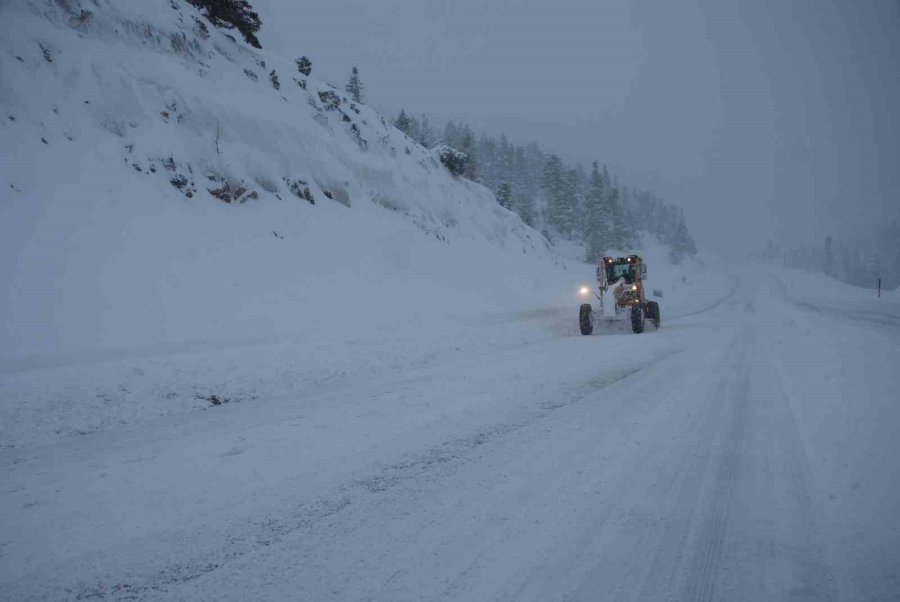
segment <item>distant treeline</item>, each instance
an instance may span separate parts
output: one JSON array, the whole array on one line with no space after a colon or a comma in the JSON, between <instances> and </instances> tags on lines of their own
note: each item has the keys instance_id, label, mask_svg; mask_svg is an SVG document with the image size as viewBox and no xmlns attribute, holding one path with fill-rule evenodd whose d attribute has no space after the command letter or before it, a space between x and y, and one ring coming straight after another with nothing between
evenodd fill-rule
<instances>
[{"instance_id":1,"label":"distant treeline","mask_svg":"<svg viewBox=\"0 0 900 602\"><path fill-rule=\"evenodd\" d=\"M461 175L484 185L493 191L499 204L515 212L528 224L539 229L550 238L558 236L585 243L587 262L597 262L608 249L627 251L640 244L642 235L652 235L668 247L672 261L679 264L684 257L696 254L696 245L688 230L682 210L665 202L650 191L621 185L617 177L610 174L606 166L594 161L589 170L580 165L566 165L559 156L547 152L534 142L524 145L513 145L504 134L497 138L483 133L476 136L468 124L449 121L442 129L435 128L428 116L415 117L402 110L392 123L416 142L428 148L443 144L466 154L467 160L461 168Z\"/></svg>"},{"instance_id":2,"label":"distant treeline","mask_svg":"<svg viewBox=\"0 0 900 602\"><path fill-rule=\"evenodd\" d=\"M762 254L766 259L779 261L786 266L824 273L851 285L867 288L875 288L880 277L882 281L882 289L891 290L900 287L900 220L895 219L882 227L872 236L861 239L835 239L828 235L820 245L786 249L781 249L770 240Z\"/></svg>"}]
</instances>

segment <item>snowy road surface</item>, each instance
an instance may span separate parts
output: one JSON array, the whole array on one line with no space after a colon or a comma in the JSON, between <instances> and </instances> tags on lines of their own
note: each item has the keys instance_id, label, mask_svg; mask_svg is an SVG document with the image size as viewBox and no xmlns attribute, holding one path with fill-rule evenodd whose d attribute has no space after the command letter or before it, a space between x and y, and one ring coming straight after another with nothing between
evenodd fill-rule
<instances>
[{"instance_id":1,"label":"snowy road surface","mask_svg":"<svg viewBox=\"0 0 900 602\"><path fill-rule=\"evenodd\" d=\"M893 304L863 308L822 305L772 278L749 274L734 293L705 311L668 320L662 303L664 327L640 336L616 330L589 337L577 336L574 316L549 311L528 316L546 335L504 341L498 316L463 326L495 342L472 352L385 369L380 375L330 380L305 393L232 404L0 452L0 599L99 599L122 600L900 600L900 477L898 463L900 315Z\"/></svg>"}]
</instances>

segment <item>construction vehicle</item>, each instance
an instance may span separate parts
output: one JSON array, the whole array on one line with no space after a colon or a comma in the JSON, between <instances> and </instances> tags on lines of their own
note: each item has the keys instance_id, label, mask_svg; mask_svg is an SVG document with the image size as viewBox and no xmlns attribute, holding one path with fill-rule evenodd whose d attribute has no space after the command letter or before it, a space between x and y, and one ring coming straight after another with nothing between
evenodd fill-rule
<instances>
[{"instance_id":1,"label":"construction vehicle","mask_svg":"<svg viewBox=\"0 0 900 602\"><path fill-rule=\"evenodd\" d=\"M597 303L585 302L580 306L579 317L581 335L593 334L595 313L599 313L601 319L608 320L630 319L632 331L636 333L643 333L648 319L657 330L660 325L660 315L659 306L656 301L648 301L645 295L646 265L639 255L629 255L625 257L604 257L596 269L597 291L585 285L580 290L581 297L587 299L593 296ZM593 311L596 304L599 312Z\"/></svg>"}]
</instances>

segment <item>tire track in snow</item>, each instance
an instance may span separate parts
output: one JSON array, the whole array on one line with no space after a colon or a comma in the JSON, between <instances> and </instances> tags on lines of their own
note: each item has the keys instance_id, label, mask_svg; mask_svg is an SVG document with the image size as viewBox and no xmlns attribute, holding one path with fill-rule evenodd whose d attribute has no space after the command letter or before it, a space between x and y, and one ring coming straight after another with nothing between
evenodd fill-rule
<instances>
[{"instance_id":1,"label":"tire track in snow","mask_svg":"<svg viewBox=\"0 0 900 602\"><path fill-rule=\"evenodd\" d=\"M732 505L735 485L740 467L741 448L746 427L750 385L748 376L745 372L734 382L730 382L726 390L731 400L730 426L723 438L718 467L715 475L712 496L704 513L705 518L698 532L691 558L687 581L683 589L682 600L705 601L713 600L727 524Z\"/></svg>"},{"instance_id":2,"label":"tire track in snow","mask_svg":"<svg viewBox=\"0 0 900 602\"><path fill-rule=\"evenodd\" d=\"M142 579L87 579L71 585L67 590L78 599L100 598L118 600L144 599L166 594L170 587L176 587L228 567L229 563L269 547L296 533L313 533L328 521L339 520L342 513L410 482L426 482L438 477L432 473L442 468L449 469L456 463L469 461L484 446L528 427L548 417L556 410L581 402L601 389L621 383L640 373L647 365L643 361L629 367L617 369L583 382L560 394L561 398L541 402L525 409L517 419L488 426L470 434L450 439L420 452L407 455L397 462L371 470L369 476L358 478L314 501L297 507L280 517L266 517L229 536L229 545L223 549L154 569L153 575ZM657 365L681 351L668 351L649 358L649 365Z\"/></svg>"},{"instance_id":3,"label":"tire track in snow","mask_svg":"<svg viewBox=\"0 0 900 602\"><path fill-rule=\"evenodd\" d=\"M641 580L645 585L636 600L665 599L700 601L736 599L762 599L799 598L824 601L836 599L834 572L823 550L822 522L807 461L797 424L786 395L780 369L757 343L755 327L751 324L738 333L738 339L717 368L725 371L717 386L703 406L706 418L696 423L695 447L687 462L679 465L677 499L666 512L669 521ZM748 502L758 496L761 487L770 493L748 507Z\"/></svg>"},{"instance_id":4,"label":"tire track in snow","mask_svg":"<svg viewBox=\"0 0 900 602\"><path fill-rule=\"evenodd\" d=\"M821 525L826 524L821 508L815 503L815 499L824 499L821 492L817 492L810 468L810 462L785 383L786 375L783 366L770 355L765 355L762 363L766 366L768 378L763 381L771 385L769 400L772 408L766 408L780 427L781 438L787 453L780 458L790 478L790 491L789 502L795 518L802 528L790 532L799 536L805 535L806 539L794 548L799 551L805 547L808 552L793 559L792 574L794 582L792 592L819 601L842 599L835 573Z\"/></svg>"},{"instance_id":5,"label":"tire track in snow","mask_svg":"<svg viewBox=\"0 0 900 602\"><path fill-rule=\"evenodd\" d=\"M739 330L715 367L724 367L727 371L707 394L689 431L693 432L696 443L681 452L687 454L687 462L674 464L676 459L668 457L661 474L675 473L675 480L663 489L673 492L673 501L664 506L666 524L655 543L656 548L648 562L641 581L644 585L636 598L633 591L617 592L636 600L689 599L709 599L713 591L730 501L739 448L727 440L722 431L723 425L730 425L729 433L742 435L744 420L728 404L734 390L742 387L745 380L735 377L733 369L741 365L746 349L745 338ZM715 470L713 498L704 494L704 485L711 470ZM725 453L713 469L719 448Z\"/></svg>"},{"instance_id":6,"label":"tire track in snow","mask_svg":"<svg viewBox=\"0 0 900 602\"><path fill-rule=\"evenodd\" d=\"M900 317L889 313L876 312L859 309L850 312L826 306L795 298L787 294L785 284L776 276L770 276L775 282L780 293L785 300L796 307L807 312L812 312L820 315L847 321L859 322L868 326L878 328L888 327L888 328L900 330Z\"/></svg>"},{"instance_id":7,"label":"tire track in snow","mask_svg":"<svg viewBox=\"0 0 900 602\"><path fill-rule=\"evenodd\" d=\"M878 328L886 327L900 330L900 319L889 314L883 314L858 310L848 312L786 297L793 305L801 309L831 318L835 318L841 320L857 322L871 327Z\"/></svg>"},{"instance_id":8,"label":"tire track in snow","mask_svg":"<svg viewBox=\"0 0 900 602\"><path fill-rule=\"evenodd\" d=\"M740 282L736 277L732 277L732 285L729 292L706 307L690 312L673 316L667 318L663 316L663 320L672 321L679 320L685 318L702 314L713 310L735 297L736 294L740 287Z\"/></svg>"}]
</instances>

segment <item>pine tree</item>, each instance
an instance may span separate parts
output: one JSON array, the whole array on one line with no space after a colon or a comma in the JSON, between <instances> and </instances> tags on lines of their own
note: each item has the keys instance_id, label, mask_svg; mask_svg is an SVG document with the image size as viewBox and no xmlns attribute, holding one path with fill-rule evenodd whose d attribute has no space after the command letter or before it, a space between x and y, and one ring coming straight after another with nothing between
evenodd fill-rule
<instances>
[{"instance_id":1,"label":"pine tree","mask_svg":"<svg viewBox=\"0 0 900 602\"><path fill-rule=\"evenodd\" d=\"M427 148L431 148L437 142L437 136L429 121L428 117L424 114L422 114L419 124L419 136L417 140L421 145Z\"/></svg>"},{"instance_id":2,"label":"pine tree","mask_svg":"<svg viewBox=\"0 0 900 602\"><path fill-rule=\"evenodd\" d=\"M529 196L525 195L521 195L516 197L513 204L513 208L523 221L523 222L529 226L534 227L535 223L534 208L534 200Z\"/></svg>"},{"instance_id":3,"label":"pine tree","mask_svg":"<svg viewBox=\"0 0 900 602\"><path fill-rule=\"evenodd\" d=\"M606 190L605 203L605 210L607 214L610 232L609 245L614 249L618 251L625 251L631 246L632 240L631 234L625 222L625 217L620 204L620 194L617 184L611 177L607 168L604 164L602 175Z\"/></svg>"},{"instance_id":4,"label":"pine tree","mask_svg":"<svg viewBox=\"0 0 900 602\"><path fill-rule=\"evenodd\" d=\"M494 140L482 132L476 144L478 159L478 174L481 182L490 188L496 189L500 184L499 174L496 166L497 162L496 155L496 144Z\"/></svg>"},{"instance_id":5,"label":"pine tree","mask_svg":"<svg viewBox=\"0 0 900 602\"><path fill-rule=\"evenodd\" d=\"M551 155L544 163L541 174L541 187L547 200L547 218L549 222L557 227L561 222L559 214L558 200L560 196L562 188L562 164L560 158L555 155Z\"/></svg>"},{"instance_id":6,"label":"pine tree","mask_svg":"<svg viewBox=\"0 0 900 602\"><path fill-rule=\"evenodd\" d=\"M470 180L474 181L478 181L478 170L479 166L478 162L477 151L474 137L468 126L464 126L462 136L458 150L464 153L468 159L463 175Z\"/></svg>"},{"instance_id":7,"label":"pine tree","mask_svg":"<svg viewBox=\"0 0 900 602\"><path fill-rule=\"evenodd\" d=\"M618 250L627 251L631 244L631 237L626 225L620 202L620 196L619 189L613 186L609 188L607 201L608 211L610 216L612 235L612 243Z\"/></svg>"},{"instance_id":8,"label":"pine tree","mask_svg":"<svg viewBox=\"0 0 900 602\"><path fill-rule=\"evenodd\" d=\"M571 224L571 235L583 236L585 224L585 194L588 178L580 164L566 172L566 186Z\"/></svg>"},{"instance_id":9,"label":"pine tree","mask_svg":"<svg viewBox=\"0 0 900 602\"><path fill-rule=\"evenodd\" d=\"M503 207L508 209L512 208L512 191L508 182L501 182L497 189L495 196L499 204Z\"/></svg>"},{"instance_id":10,"label":"pine tree","mask_svg":"<svg viewBox=\"0 0 900 602\"><path fill-rule=\"evenodd\" d=\"M411 115L409 117L409 121L408 134L414 141L418 142L420 138L421 134L421 129L419 121L416 117Z\"/></svg>"},{"instance_id":11,"label":"pine tree","mask_svg":"<svg viewBox=\"0 0 900 602\"><path fill-rule=\"evenodd\" d=\"M459 136L457 127L452 120L448 120L441 135L441 143L451 147L456 147L458 144L458 138Z\"/></svg>"},{"instance_id":12,"label":"pine tree","mask_svg":"<svg viewBox=\"0 0 900 602\"><path fill-rule=\"evenodd\" d=\"M258 15L247 0L188 0L189 3L199 8L207 18L214 26L229 29L236 28L242 35L247 43L256 48L262 48L255 34L261 28L261 21Z\"/></svg>"},{"instance_id":13,"label":"pine tree","mask_svg":"<svg viewBox=\"0 0 900 602\"><path fill-rule=\"evenodd\" d=\"M399 130L405 134L409 135L410 129L410 119L402 108L401 111L397 118L394 120L393 125Z\"/></svg>"},{"instance_id":14,"label":"pine tree","mask_svg":"<svg viewBox=\"0 0 900 602\"><path fill-rule=\"evenodd\" d=\"M674 232L669 247L669 257L673 264L678 265L687 256L696 254L696 247L693 239L689 233L684 218L683 212L679 212L679 216L676 223Z\"/></svg>"},{"instance_id":15,"label":"pine tree","mask_svg":"<svg viewBox=\"0 0 900 602\"><path fill-rule=\"evenodd\" d=\"M548 223L562 234L571 235L574 225L574 212L575 192L570 175L564 168L561 159L556 155L551 155L544 164L542 172L542 186L548 202L546 215Z\"/></svg>"},{"instance_id":16,"label":"pine tree","mask_svg":"<svg viewBox=\"0 0 900 602\"><path fill-rule=\"evenodd\" d=\"M599 170L598 162L593 161L588 192L585 199L586 205L585 228L586 261L591 263L598 264L607 251L611 241L610 217L607 210L607 198L603 176Z\"/></svg>"},{"instance_id":17,"label":"pine tree","mask_svg":"<svg viewBox=\"0 0 900 602\"><path fill-rule=\"evenodd\" d=\"M345 91L350 95L354 102L362 103L362 99L363 85L359 77L358 69L354 65L351 75L347 84L345 87Z\"/></svg>"}]
</instances>

